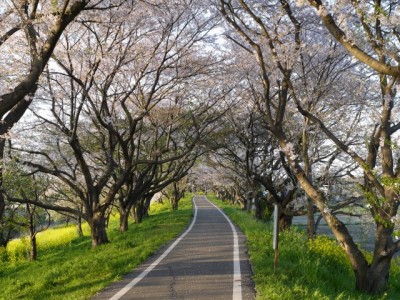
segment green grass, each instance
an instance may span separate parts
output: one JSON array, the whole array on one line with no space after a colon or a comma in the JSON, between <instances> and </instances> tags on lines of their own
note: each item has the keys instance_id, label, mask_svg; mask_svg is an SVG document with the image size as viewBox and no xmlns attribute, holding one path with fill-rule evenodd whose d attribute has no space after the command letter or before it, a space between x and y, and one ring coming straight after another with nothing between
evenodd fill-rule
<instances>
[{"instance_id":1,"label":"green grass","mask_svg":"<svg viewBox=\"0 0 400 300\"><path fill-rule=\"evenodd\" d=\"M167 203L163 205L157 204L152 206L149 217L141 224L130 224L129 232L119 234L117 216L112 217L108 232L111 243L92 249L88 229L84 227L85 237L79 238L74 227L57 228L41 233L38 237L39 256L36 262L27 261L27 242L23 240L12 241L7 250L7 255L3 251L0 256L8 257L9 262L0 262L0 299L87 299L98 291L121 278L182 231L191 218L191 204L189 197L180 202L180 211L171 212ZM400 261L394 262L391 272L388 292L384 295L372 297L356 292L354 288L354 277L349 264L341 249L330 238L322 237L312 243L308 242L304 233L295 229L280 234L280 253L277 271L273 270L272 230L271 225L257 221L249 214L218 200L214 197L207 196L221 206L246 235L253 270L258 299L337 299L357 299L361 300L374 299L400 299Z\"/></svg>"},{"instance_id":2,"label":"green grass","mask_svg":"<svg viewBox=\"0 0 400 300\"><path fill-rule=\"evenodd\" d=\"M111 218L108 233L111 243L92 249L87 227L85 237L79 238L74 227L54 229L38 236L38 260L32 263L26 260L26 241L14 241L7 250L8 262L0 262L0 299L88 299L98 291L115 281L120 280L123 275L131 271L162 246L175 237L185 228L190 220L192 212L190 196L180 201L180 210L171 212L168 203L152 205L149 216L140 224L130 224L129 231L123 234L119 233L117 217Z\"/></svg>"},{"instance_id":3,"label":"green grass","mask_svg":"<svg viewBox=\"0 0 400 300\"><path fill-rule=\"evenodd\" d=\"M241 229L247 237L247 243L254 274L254 279L257 292L257 299L279 300L306 299L330 299L357 299L361 300L374 299L400 299L400 260L393 261L389 283L389 290L383 295L373 297L355 291L355 278L348 261L344 253L334 240L324 237L317 238L315 242L308 242L305 233L295 228L286 232L281 232L280 236L278 269L274 272L273 262L274 252L272 248L272 225L255 220L251 214L242 211L237 207L233 207L218 200L213 196L207 197L220 206Z\"/></svg>"}]
</instances>

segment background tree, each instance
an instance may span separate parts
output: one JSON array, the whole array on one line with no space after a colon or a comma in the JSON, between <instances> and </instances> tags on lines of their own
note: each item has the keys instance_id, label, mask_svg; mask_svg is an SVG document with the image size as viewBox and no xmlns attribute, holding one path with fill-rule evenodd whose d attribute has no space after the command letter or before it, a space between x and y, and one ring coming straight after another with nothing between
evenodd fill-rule
<instances>
[{"instance_id":1,"label":"background tree","mask_svg":"<svg viewBox=\"0 0 400 300\"><path fill-rule=\"evenodd\" d=\"M13 201L17 199L28 199L37 202L46 202L46 194L48 186L45 179L32 176L17 165L11 161L8 164L5 174L4 186L6 197L6 199ZM29 258L32 262L37 259L37 244L36 237L38 233L46 230L51 224L51 217L48 211L33 204L25 203L27 204L14 204L13 209L13 217L10 221L12 222L14 228L18 229L18 233L28 232L30 245Z\"/></svg>"},{"instance_id":2,"label":"background tree","mask_svg":"<svg viewBox=\"0 0 400 300\"><path fill-rule=\"evenodd\" d=\"M187 187L188 181L187 183L187 178L184 178L179 181L175 182L174 182L161 191L162 195L164 195L169 201L173 210L177 210L178 208L179 202L185 195L185 194Z\"/></svg>"}]
</instances>

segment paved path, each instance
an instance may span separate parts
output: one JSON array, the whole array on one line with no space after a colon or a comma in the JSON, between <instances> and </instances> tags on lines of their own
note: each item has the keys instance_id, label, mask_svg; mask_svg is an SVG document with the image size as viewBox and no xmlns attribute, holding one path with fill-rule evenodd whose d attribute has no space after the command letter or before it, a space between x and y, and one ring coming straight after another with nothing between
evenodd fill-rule
<instances>
[{"instance_id":1,"label":"paved path","mask_svg":"<svg viewBox=\"0 0 400 300\"><path fill-rule=\"evenodd\" d=\"M102 299L191 299L202 300L210 299L214 300L221 299L246 300L255 298L254 288L251 278L251 267L246 253L245 238L241 233L220 210L207 200L205 196L194 196L194 216L191 224L187 230L175 241L161 250L146 263L142 265L120 282L114 284L94 297L95 300Z\"/></svg>"}]
</instances>

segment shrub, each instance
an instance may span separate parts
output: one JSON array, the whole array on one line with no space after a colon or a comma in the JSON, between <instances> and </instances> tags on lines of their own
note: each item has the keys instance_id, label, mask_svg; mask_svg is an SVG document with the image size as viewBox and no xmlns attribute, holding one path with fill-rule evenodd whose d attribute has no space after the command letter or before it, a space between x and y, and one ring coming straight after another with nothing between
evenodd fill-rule
<instances>
[{"instance_id":1,"label":"shrub","mask_svg":"<svg viewBox=\"0 0 400 300\"><path fill-rule=\"evenodd\" d=\"M22 260L26 260L28 258L30 246L28 237L21 237L23 238L13 240L9 242L6 248L8 261L14 263Z\"/></svg>"},{"instance_id":2,"label":"shrub","mask_svg":"<svg viewBox=\"0 0 400 300\"><path fill-rule=\"evenodd\" d=\"M335 240L325 235L321 236L318 236L313 240L308 241L308 248L311 255L316 255L320 257L323 256L326 260L335 264L342 264L344 261L350 267L347 257L343 250L337 243Z\"/></svg>"},{"instance_id":3,"label":"shrub","mask_svg":"<svg viewBox=\"0 0 400 300\"><path fill-rule=\"evenodd\" d=\"M4 262L8 260L8 258L7 251L5 247L0 247L0 262Z\"/></svg>"}]
</instances>

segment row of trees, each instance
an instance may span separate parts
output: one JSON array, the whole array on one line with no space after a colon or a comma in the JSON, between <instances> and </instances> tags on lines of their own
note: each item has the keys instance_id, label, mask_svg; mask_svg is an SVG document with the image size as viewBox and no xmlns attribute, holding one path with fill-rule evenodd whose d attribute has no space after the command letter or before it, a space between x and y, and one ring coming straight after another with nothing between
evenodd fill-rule
<instances>
[{"instance_id":1,"label":"row of trees","mask_svg":"<svg viewBox=\"0 0 400 300\"><path fill-rule=\"evenodd\" d=\"M0 217L2 222L12 214L14 203L36 205L87 221L91 227L93 246L107 242L106 223L108 213L115 207L119 208L122 231L127 230L129 213L133 211L137 222L141 221L153 195L169 186L175 190L169 194L173 205L182 193L177 182L187 175L200 156L207 153L210 163L220 174L209 178L221 194L231 199L249 199L248 191L254 191L257 199L269 198L263 205L280 204L281 227L287 227L295 214L308 214L309 238L315 234L314 212L318 209L347 255L355 272L357 289L373 293L386 289L392 256L400 250L400 242L393 237L398 222L400 163L397 143L400 121L397 117L399 80L400 5L389 0L347 1L298 0L254 1L237 0L183 1L83 1L9 0L0 5L1 58L0 135ZM354 203L367 208L376 227L375 247L372 262L367 259L337 215L341 207ZM40 193L27 192L28 188L16 188L15 179L29 177L33 191L41 186ZM208 184L195 177L197 187ZM294 204L299 198L304 199L303 207Z\"/></svg>"},{"instance_id":2,"label":"row of trees","mask_svg":"<svg viewBox=\"0 0 400 300\"><path fill-rule=\"evenodd\" d=\"M10 203L9 208L13 207L12 203L29 203L87 221L90 226L93 246L108 242L106 227L107 217L114 206L118 207L120 214L120 231L128 230L128 220L131 210L139 223L148 210L149 202L153 195L186 176L198 157L206 151L205 145L212 136L215 121L224 110L223 106L215 106L217 100L223 99L225 92L210 84L222 74L216 68L219 58L210 56L209 51L198 51L207 45L208 34L215 25L210 18L203 18L204 10L201 6L184 2L171 5L161 2L155 4L126 1L112 7L98 5L80 15L60 36L51 56L51 62L43 68L42 75L35 83L34 93L20 101L29 110L10 139L10 125L6 125L8 118L12 116L12 111L5 116L3 124L8 127L8 135L2 135L3 144L8 140L7 154L3 152L3 196ZM30 197L26 186L23 190L10 188L19 177L34 175L36 179L46 183L46 188L39 199ZM6 164L18 164L19 174L5 177ZM46 8L46 18L50 17L60 6L49 8L41 7L42 13ZM34 35L39 40L43 24L38 20ZM34 5L27 0L25 8L27 15L33 14ZM23 63L25 57L24 53L16 57L17 63ZM31 53L28 42L22 50ZM19 7L8 7L18 11Z\"/></svg>"},{"instance_id":3,"label":"row of trees","mask_svg":"<svg viewBox=\"0 0 400 300\"><path fill-rule=\"evenodd\" d=\"M389 1L273 1L266 3L259 1L221 1L216 4L226 23L225 34L231 43L230 48L234 62L229 68L238 85L233 92L239 106L233 106L226 118L232 128L231 137L216 154L212 160L220 173L225 168L234 185L229 188L218 186L219 192L231 198L236 197L245 202L247 191L268 191L266 204L277 203L280 207L281 227L287 226L294 215L307 214L309 237L313 236L315 229L314 213L316 208L325 220L348 257L355 273L357 289L373 293L386 289L392 256L400 250L400 241L396 240L395 231L398 221L400 164L397 145L399 124L397 117L399 74L399 5ZM375 245L372 261L368 260L338 216L341 208L350 204L362 206L370 212L370 220L375 223ZM298 205L300 199L304 204Z\"/></svg>"}]
</instances>

